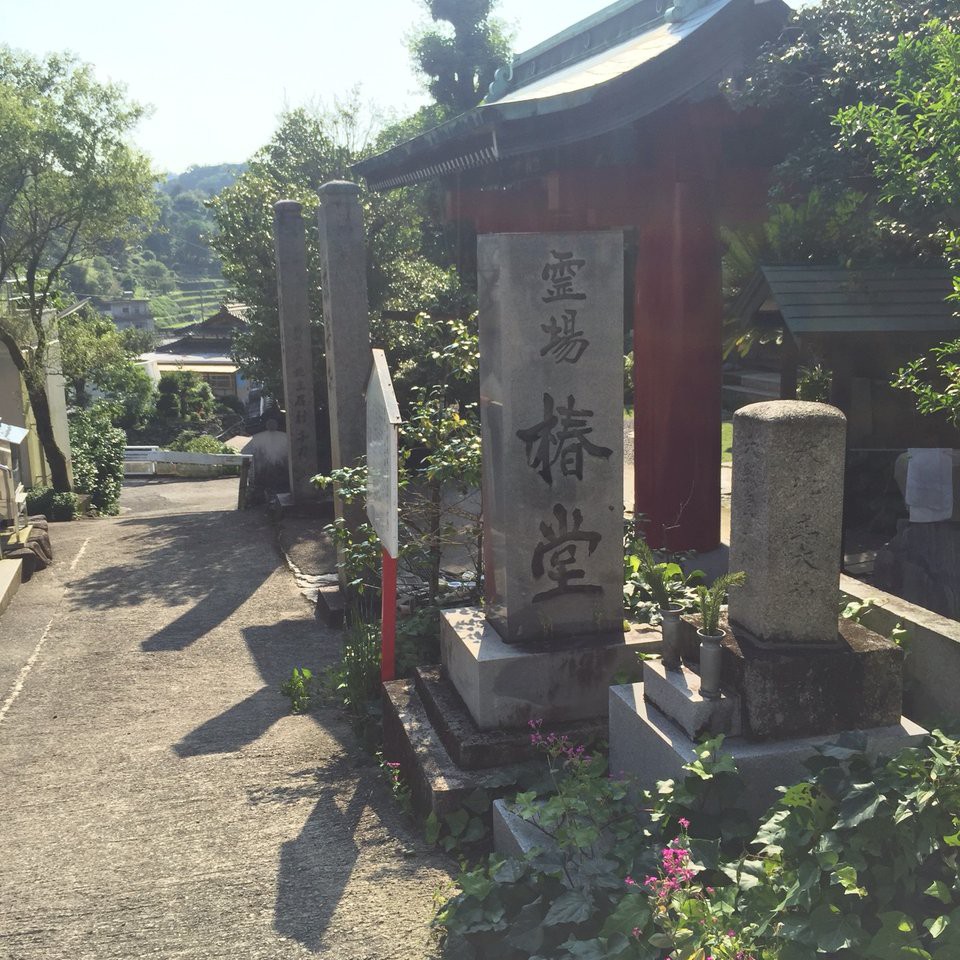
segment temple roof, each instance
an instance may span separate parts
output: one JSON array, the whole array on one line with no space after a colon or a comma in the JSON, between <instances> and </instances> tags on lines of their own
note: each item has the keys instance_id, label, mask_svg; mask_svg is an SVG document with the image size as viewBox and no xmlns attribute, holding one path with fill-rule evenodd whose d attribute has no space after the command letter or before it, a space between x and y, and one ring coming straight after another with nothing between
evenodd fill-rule
<instances>
[{"instance_id":1,"label":"temple roof","mask_svg":"<svg viewBox=\"0 0 960 960\"><path fill-rule=\"evenodd\" d=\"M355 169L376 189L389 189L492 164L509 157L583 140L619 129L672 104L715 96L719 82L737 70L764 39L776 34L789 9L781 0L676 0L671 7L668 0L620 0L516 57L510 65L498 71L487 98L478 106L410 140L357 164Z\"/></svg>"},{"instance_id":2,"label":"temple roof","mask_svg":"<svg viewBox=\"0 0 960 960\"><path fill-rule=\"evenodd\" d=\"M951 272L945 268L931 267L897 266L850 269L825 266L802 265L798 266L761 266L733 308L734 315L749 320L759 313L770 315L778 310L793 335L857 333L960 332L960 321L954 303L947 299L953 291Z\"/></svg>"}]
</instances>

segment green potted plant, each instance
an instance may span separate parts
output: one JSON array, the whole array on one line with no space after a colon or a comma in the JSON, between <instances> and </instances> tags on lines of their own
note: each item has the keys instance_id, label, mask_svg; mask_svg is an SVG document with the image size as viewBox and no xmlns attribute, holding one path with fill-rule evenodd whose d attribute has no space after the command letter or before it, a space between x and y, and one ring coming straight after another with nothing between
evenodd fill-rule
<instances>
[{"instance_id":1,"label":"green potted plant","mask_svg":"<svg viewBox=\"0 0 960 960\"><path fill-rule=\"evenodd\" d=\"M706 699L716 699L720 698L721 672L721 641L725 633L720 627L721 608L729 588L741 585L745 582L746 574L741 571L718 577L710 587L698 586L697 591L697 605L701 618L701 628L697 631L700 638L700 665L701 695Z\"/></svg>"},{"instance_id":2,"label":"green potted plant","mask_svg":"<svg viewBox=\"0 0 960 960\"><path fill-rule=\"evenodd\" d=\"M662 657L665 668L669 670L679 670L681 664L680 617L684 607L676 601L673 591L675 584L683 585L683 572L678 564L670 562L658 562L648 544L641 538L634 542L634 555L631 559L635 565L636 571L658 608L662 621L663 652Z\"/></svg>"}]
</instances>

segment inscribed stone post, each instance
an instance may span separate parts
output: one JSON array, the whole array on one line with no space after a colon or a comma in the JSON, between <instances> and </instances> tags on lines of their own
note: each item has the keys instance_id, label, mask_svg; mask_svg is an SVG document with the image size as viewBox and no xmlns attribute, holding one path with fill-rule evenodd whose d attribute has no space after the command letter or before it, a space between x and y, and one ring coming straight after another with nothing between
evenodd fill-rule
<instances>
[{"instance_id":1,"label":"inscribed stone post","mask_svg":"<svg viewBox=\"0 0 960 960\"><path fill-rule=\"evenodd\" d=\"M730 592L729 619L763 642L783 644L834 644L838 642L838 605L846 422L843 412L826 404L791 401L773 401L746 406L734 415L734 468L729 569L746 571L746 583Z\"/></svg>"},{"instance_id":2,"label":"inscribed stone post","mask_svg":"<svg viewBox=\"0 0 960 960\"><path fill-rule=\"evenodd\" d=\"M326 369L331 435L332 461L334 469L356 465L365 452L366 441L364 392L370 363L369 313L366 279L366 252L359 189L354 183L335 181L323 185L319 191L321 202L318 213L326 358ZM362 503L344 504L336 494L334 499L336 516L345 520L350 530L355 530L366 520Z\"/></svg>"},{"instance_id":3,"label":"inscribed stone post","mask_svg":"<svg viewBox=\"0 0 960 960\"><path fill-rule=\"evenodd\" d=\"M304 227L301 204L284 199L274 205L274 232L278 285L279 319L287 435L289 444L288 466L291 492L296 503L316 499L317 490L309 481L319 471L313 370Z\"/></svg>"},{"instance_id":4,"label":"inscribed stone post","mask_svg":"<svg viewBox=\"0 0 960 960\"><path fill-rule=\"evenodd\" d=\"M484 235L479 238L480 358L487 619L507 643L549 643L563 638L622 633L623 437L621 372L623 360L623 238L619 232Z\"/></svg>"}]
</instances>

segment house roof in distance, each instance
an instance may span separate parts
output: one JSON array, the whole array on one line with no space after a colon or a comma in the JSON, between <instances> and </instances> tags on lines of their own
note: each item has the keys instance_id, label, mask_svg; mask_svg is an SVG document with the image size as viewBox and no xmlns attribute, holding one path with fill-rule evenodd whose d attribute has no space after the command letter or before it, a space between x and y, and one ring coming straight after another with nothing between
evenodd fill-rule
<instances>
[{"instance_id":1,"label":"house roof in distance","mask_svg":"<svg viewBox=\"0 0 960 960\"><path fill-rule=\"evenodd\" d=\"M500 69L486 99L476 107L408 141L356 165L355 169L376 189L389 189L485 166L540 149L572 143L619 129L674 103L717 95L717 86L765 38L776 32L790 10L782 0L671 0L625 0L619 0L515 58L512 64Z\"/></svg>"},{"instance_id":2,"label":"house roof in distance","mask_svg":"<svg viewBox=\"0 0 960 960\"><path fill-rule=\"evenodd\" d=\"M943 267L881 266L857 269L810 265L780 266L767 265L760 268L735 305L734 315L750 320L759 312L768 313L778 310L793 335L821 334L935 332L947 331L960 335L960 323L955 304L947 299L953 291L950 271Z\"/></svg>"}]
</instances>

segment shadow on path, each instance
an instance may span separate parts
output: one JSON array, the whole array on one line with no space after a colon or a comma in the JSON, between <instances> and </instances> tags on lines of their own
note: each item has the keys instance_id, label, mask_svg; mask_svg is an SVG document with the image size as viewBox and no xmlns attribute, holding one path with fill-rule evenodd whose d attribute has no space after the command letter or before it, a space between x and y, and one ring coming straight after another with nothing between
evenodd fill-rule
<instances>
[{"instance_id":1,"label":"shadow on path","mask_svg":"<svg viewBox=\"0 0 960 960\"><path fill-rule=\"evenodd\" d=\"M71 586L74 605L93 610L139 605L146 598L172 607L194 601L186 612L142 642L144 651L183 650L233 614L277 568L277 553L266 540L264 521L258 512L215 511L129 518L113 524L118 538L137 541L135 562L104 566ZM258 549L249 549L253 540ZM242 562L237 561L242 550Z\"/></svg>"}]
</instances>

